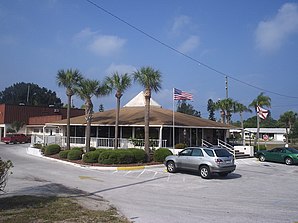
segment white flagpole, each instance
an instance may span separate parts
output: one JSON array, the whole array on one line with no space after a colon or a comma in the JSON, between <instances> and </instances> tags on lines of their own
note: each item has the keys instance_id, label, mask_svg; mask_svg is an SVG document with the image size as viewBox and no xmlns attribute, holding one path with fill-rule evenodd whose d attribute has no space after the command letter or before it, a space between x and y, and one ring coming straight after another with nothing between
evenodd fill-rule
<instances>
[{"instance_id":1,"label":"white flagpole","mask_svg":"<svg viewBox=\"0 0 298 223\"><path fill-rule=\"evenodd\" d=\"M175 155L175 118L174 105L174 101L175 103L174 98L174 87L173 89L173 93L172 97L173 103L173 138L172 136L173 140L173 152Z\"/></svg>"},{"instance_id":2,"label":"white flagpole","mask_svg":"<svg viewBox=\"0 0 298 223\"><path fill-rule=\"evenodd\" d=\"M257 139L257 151L259 151L259 136L260 124L260 120L258 105L257 106L257 137L256 135Z\"/></svg>"}]
</instances>

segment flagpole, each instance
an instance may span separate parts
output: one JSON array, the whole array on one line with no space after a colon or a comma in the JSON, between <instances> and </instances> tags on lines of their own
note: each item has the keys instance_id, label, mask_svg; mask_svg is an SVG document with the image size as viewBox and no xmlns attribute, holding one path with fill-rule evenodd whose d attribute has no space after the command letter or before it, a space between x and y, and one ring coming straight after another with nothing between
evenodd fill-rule
<instances>
[{"instance_id":1,"label":"flagpole","mask_svg":"<svg viewBox=\"0 0 298 223\"><path fill-rule=\"evenodd\" d=\"M257 107L257 151L259 151L259 136L260 124L260 120L258 108ZM258 105L256 106L258 107Z\"/></svg>"},{"instance_id":2,"label":"flagpole","mask_svg":"<svg viewBox=\"0 0 298 223\"><path fill-rule=\"evenodd\" d=\"M174 98L174 87L173 89L172 95L173 105L173 138L172 136L173 140L173 152L175 155L175 118L174 105L174 101L175 103Z\"/></svg>"}]
</instances>

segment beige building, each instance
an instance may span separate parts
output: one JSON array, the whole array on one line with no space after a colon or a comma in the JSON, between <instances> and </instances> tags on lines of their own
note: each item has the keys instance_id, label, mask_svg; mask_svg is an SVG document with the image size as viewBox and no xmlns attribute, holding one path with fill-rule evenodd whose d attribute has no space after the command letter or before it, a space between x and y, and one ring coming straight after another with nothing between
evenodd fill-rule
<instances>
[{"instance_id":1,"label":"beige building","mask_svg":"<svg viewBox=\"0 0 298 223\"><path fill-rule=\"evenodd\" d=\"M184 143L190 146L202 145L203 139L213 144L217 144L218 139L224 140L227 131L233 127L225 124L185 114L162 108L163 107L151 98L150 117L150 139L152 142L154 147L173 147L173 136L174 134L175 145L179 143ZM142 91L138 95L121 108L119 120L119 146L123 148L129 147L133 144L141 145L144 138L144 125L145 103L143 93ZM116 109L102 112L93 113L91 128L91 145L97 147L113 147L113 141L115 134L115 125ZM85 130L86 123L84 115L71 118L71 140L74 144L77 140L84 144ZM46 126L56 126L62 130L64 137L66 132L66 127L67 119L62 120L49 123L46 123ZM174 124L173 121L173 115L174 117Z\"/></svg>"}]
</instances>

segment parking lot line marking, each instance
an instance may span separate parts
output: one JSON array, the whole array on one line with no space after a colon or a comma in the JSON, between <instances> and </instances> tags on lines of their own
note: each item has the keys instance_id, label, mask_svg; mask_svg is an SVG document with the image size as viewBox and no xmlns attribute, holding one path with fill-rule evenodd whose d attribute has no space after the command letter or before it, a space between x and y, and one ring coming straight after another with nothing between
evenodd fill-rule
<instances>
[{"instance_id":1,"label":"parking lot line marking","mask_svg":"<svg viewBox=\"0 0 298 223\"><path fill-rule=\"evenodd\" d=\"M137 177L138 178L145 172L145 168Z\"/></svg>"},{"instance_id":2,"label":"parking lot line marking","mask_svg":"<svg viewBox=\"0 0 298 223\"><path fill-rule=\"evenodd\" d=\"M128 172L123 175L125 176L127 175L132 172L130 171L128 171Z\"/></svg>"},{"instance_id":3,"label":"parking lot line marking","mask_svg":"<svg viewBox=\"0 0 298 223\"><path fill-rule=\"evenodd\" d=\"M156 178L154 177L158 174L157 173L156 171L152 178Z\"/></svg>"},{"instance_id":4,"label":"parking lot line marking","mask_svg":"<svg viewBox=\"0 0 298 223\"><path fill-rule=\"evenodd\" d=\"M167 182L169 182L170 178L170 174L168 174Z\"/></svg>"}]
</instances>

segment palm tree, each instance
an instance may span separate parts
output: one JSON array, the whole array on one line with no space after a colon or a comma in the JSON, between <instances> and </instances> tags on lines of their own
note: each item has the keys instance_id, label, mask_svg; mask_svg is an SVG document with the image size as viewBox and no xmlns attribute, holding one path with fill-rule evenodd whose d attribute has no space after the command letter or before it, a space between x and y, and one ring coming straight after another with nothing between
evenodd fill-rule
<instances>
[{"instance_id":1,"label":"palm tree","mask_svg":"<svg viewBox=\"0 0 298 223\"><path fill-rule=\"evenodd\" d=\"M144 92L145 102L145 114L144 118L145 126L145 140L144 147L148 157L148 159L150 159L149 140L149 127L150 107L151 91L158 92L161 88L161 72L150 67L142 67L142 68L135 72L133 74L134 81L138 82L139 84L145 88Z\"/></svg>"},{"instance_id":2,"label":"palm tree","mask_svg":"<svg viewBox=\"0 0 298 223\"><path fill-rule=\"evenodd\" d=\"M290 143L289 142L289 133L292 129L293 124L294 124L297 119L298 114L292 111L288 111L286 112L280 116L279 122L280 122L284 124L286 128L286 144Z\"/></svg>"},{"instance_id":3,"label":"palm tree","mask_svg":"<svg viewBox=\"0 0 298 223\"><path fill-rule=\"evenodd\" d=\"M70 116L71 102L71 98L74 94L74 89L77 85L79 81L83 78L81 74L77 69L74 70L70 69L65 70L59 70L56 77L57 83L59 87L65 87L66 89L66 94L68 98L67 111L67 138L66 142L67 146L67 149L70 149Z\"/></svg>"},{"instance_id":4,"label":"palm tree","mask_svg":"<svg viewBox=\"0 0 298 223\"><path fill-rule=\"evenodd\" d=\"M225 98L227 99L218 100L215 104L215 108L216 110L220 110L221 116L221 122L223 123L230 124L232 114L234 106L234 100L230 98Z\"/></svg>"},{"instance_id":5,"label":"palm tree","mask_svg":"<svg viewBox=\"0 0 298 223\"><path fill-rule=\"evenodd\" d=\"M131 86L131 79L127 73L120 75L116 72L114 73L113 73L111 77L107 77L106 79L106 83L108 87L116 91L115 95L116 99L117 106L116 111L115 130L115 136L114 149L117 149L118 147L118 133L119 119L120 105L120 101L123 94L126 89L130 86Z\"/></svg>"},{"instance_id":6,"label":"palm tree","mask_svg":"<svg viewBox=\"0 0 298 223\"><path fill-rule=\"evenodd\" d=\"M100 82L96 80L84 79L82 79L79 83L79 84L75 89L75 94L79 96L84 102L85 100L84 106L85 104L85 109L86 129L85 133L86 139L86 152L89 152L90 148L90 134L92 118L93 110L93 105L92 100L91 100L93 96L99 97L100 96L107 95L108 91L105 85L100 85Z\"/></svg>"},{"instance_id":7,"label":"palm tree","mask_svg":"<svg viewBox=\"0 0 298 223\"><path fill-rule=\"evenodd\" d=\"M239 113L240 117L241 126L242 138L241 136L242 140L244 146L245 145L244 136L244 131L243 116L243 112L252 112L251 109L250 109L241 103L240 103L236 101L234 103L234 111L235 113Z\"/></svg>"},{"instance_id":8,"label":"palm tree","mask_svg":"<svg viewBox=\"0 0 298 223\"><path fill-rule=\"evenodd\" d=\"M261 92L257 97L257 98L253 100L249 106L250 107L254 108L256 112L257 120L257 134L255 140L255 146L259 138L259 132L260 128L259 123L259 116L257 112L257 106L263 107L267 107L270 108L271 106L271 98L268 96L264 95L264 92Z\"/></svg>"}]
</instances>

